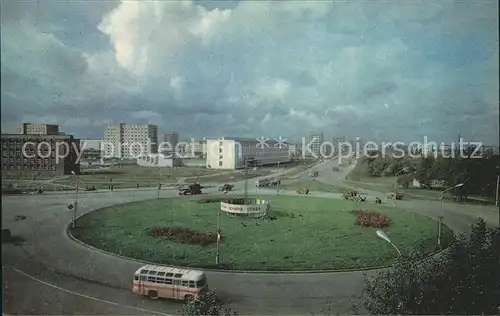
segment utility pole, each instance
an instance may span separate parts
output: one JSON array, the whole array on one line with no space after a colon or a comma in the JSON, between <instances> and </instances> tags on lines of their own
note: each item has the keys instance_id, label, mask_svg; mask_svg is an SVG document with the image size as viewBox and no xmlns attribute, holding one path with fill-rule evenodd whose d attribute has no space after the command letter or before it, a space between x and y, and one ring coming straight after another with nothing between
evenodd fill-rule
<instances>
[{"instance_id":1,"label":"utility pole","mask_svg":"<svg viewBox=\"0 0 500 316\"><path fill-rule=\"evenodd\" d=\"M79 192L79 179L77 174L75 174L77 173L73 171L71 172L74 176L76 181L76 195L73 210L73 216L72 227L75 228L76 226L77 210L78 206Z\"/></svg>"},{"instance_id":2,"label":"utility pole","mask_svg":"<svg viewBox=\"0 0 500 316\"><path fill-rule=\"evenodd\" d=\"M495 205L497 208L499 205L499 192L500 178L500 174L497 174L496 190L496 194Z\"/></svg>"}]
</instances>

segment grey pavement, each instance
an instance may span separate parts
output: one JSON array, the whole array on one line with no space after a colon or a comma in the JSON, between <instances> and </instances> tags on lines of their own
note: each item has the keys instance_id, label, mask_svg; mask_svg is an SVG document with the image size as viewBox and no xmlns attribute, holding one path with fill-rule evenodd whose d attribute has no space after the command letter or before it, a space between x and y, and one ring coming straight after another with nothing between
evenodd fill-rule
<instances>
[{"instance_id":1,"label":"grey pavement","mask_svg":"<svg viewBox=\"0 0 500 316\"><path fill-rule=\"evenodd\" d=\"M2 225L11 229L12 233L27 239L23 245L6 245L2 246L3 264L14 267L42 281L70 291L65 292L28 278L18 272L10 271L8 276L14 283L18 281L30 287L29 302L16 302L17 293L23 289L15 286L6 292L9 302L6 312L10 314L26 313L33 314L72 314L68 301L79 305L85 314L130 314L130 306L163 313L176 313L180 303L169 301L151 301L132 294L130 289L133 273L142 263L126 260L95 251L74 242L66 235L65 230L72 217L72 212L68 211L67 205L76 199L74 194L47 194L28 196L8 196L2 198ZM363 275L359 272L298 274L248 274L221 272L208 272L209 281L229 308L237 309L242 314L271 314L294 315L316 313L330 300L334 311L338 313L353 313L352 305L358 303L363 286ZM157 190L119 190L100 194L80 194L78 215L109 205L156 198ZM466 232L470 224L480 215L492 226L498 222L498 213L488 207L464 206L444 202L445 223L458 232ZM397 201L399 208L433 217L441 213L441 203L434 201L413 200L409 201ZM338 182L343 173L334 172L330 169L335 162L331 161L314 167L320 174L319 181ZM37 300L33 296L44 291L57 293L57 299L53 298L47 302L59 302L46 307ZM249 184L250 194L275 195L277 189L257 189ZM339 198L339 194L312 192L311 197ZM161 190L161 197L170 197L176 195L174 190ZM231 194L242 195L242 181ZM103 299L108 303L76 295L71 292ZM20 221L13 220L16 215L26 215L27 219ZM293 191L280 190L282 195L297 195ZM205 190L206 194L216 193L216 187ZM33 310L21 308L34 303Z\"/></svg>"}]
</instances>

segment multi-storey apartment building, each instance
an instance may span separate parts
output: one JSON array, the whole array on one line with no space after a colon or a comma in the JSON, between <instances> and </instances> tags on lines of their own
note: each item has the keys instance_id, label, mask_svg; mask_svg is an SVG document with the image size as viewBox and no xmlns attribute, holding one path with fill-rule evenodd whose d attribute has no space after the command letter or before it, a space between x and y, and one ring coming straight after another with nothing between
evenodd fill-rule
<instances>
[{"instance_id":1,"label":"multi-storey apartment building","mask_svg":"<svg viewBox=\"0 0 500 316\"><path fill-rule=\"evenodd\" d=\"M249 164L257 166L285 163L292 161L292 158L289 152L288 145L284 143L278 143L277 141L269 140L264 143L260 142L255 139L221 137L217 139L207 139L206 148L206 168L229 169L239 169L245 167L245 161Z\"/></svg>"},{"instance_id":2,"label":"multi-storey apartment building","mask_svg":"<svg viewBox=\"0 0 500 316\"><path fill-rule=\"evenodd\" d=\"M191 157L195 157L206 158L207 149L206 148L207 141L205 137L204 139L200 140L191 139L189 143L188 144L186 152L187 156Z\"/></svg>"},{"instance_id":3,"label":"multi-storey apartment building","mask_svg":"<svg viewBox=\"0 0 500 316\"><path fill-rule=\"evenodd\" d=\"M105 153L105 157L109 157L131 159L149 155L158 152L158 128L156 125L142 124L133 124L120 123L120 124L107 126L104 149Z\"/></svg>"},{"instance_id":4,"label":"multi-storey apartment building","mask_svg":"<svg viewBox=\"0 0 500 316\"><path fill-rule=\"evenodd\" d=\"M89 160L95 160L103 158L104 154L104 144L105 144L104 140L100 139L81 139L80 141L80 145L82 152L82 159Z\"/></svg>"},{"instance_id":5,"label":"multi-storey apartment building","mask_svg":"<svg viewBox=\"0 0 500 316\"><path fill-rule=\"evenodd\" d=\"M26 123L26 122L18 125L16 129L16 134L25 135L57 135L60 133L59 130L59 125L50 124L30 123Z\"/></svg>"},{"instance_id":6,"label":"multi-storey apartment building","mask_svg":"<svg viewBox=\"0 0 500 316\"><path fill-rule=\"evenodd\" d=\"M322 132L318 132L320 133L310 133L310 135L309 136L305 138L305 146L303 146L305 150L304 150L303 154L307 157L321 158L322 156L327 155L329 154L321 151L325 151L322 147L322 146L324 142L324 136Z\"/></svg>"},{"instance_id":7,"label":"multi-storey apartment building","mask_svg":"<svg viewBox=\"0 0 500 316\"><path fill-rule=\"evenodd\" d=\"M55 175L70 174L72 171L79 174L80 168L78 158L78 154L80 151L80 145L79 140L70 135L33 135L11 134L2 134L1 137L2 154L1 159L1 166L2 172L34 172L51 174Z\"/></svg>"},{"instance_id":8,"label":"multi-storey apartment building","mask_svg":"<svg viewBox=\"0 0 500 316\"><path fill-rule=\"evenodd\" d=\"M179 142L179 134L175 132L171 132L173 133L165 133L164 135L164 139L163 141L168 145L163 146L163 151L161 154L170 156L174 154L176 149L176 147Z\"/></svg>"}]
</instances>

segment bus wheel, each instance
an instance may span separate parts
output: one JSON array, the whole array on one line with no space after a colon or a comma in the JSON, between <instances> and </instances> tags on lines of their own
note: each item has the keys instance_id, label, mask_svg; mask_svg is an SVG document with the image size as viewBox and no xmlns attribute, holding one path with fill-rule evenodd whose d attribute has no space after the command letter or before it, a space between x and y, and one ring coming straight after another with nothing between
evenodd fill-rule
<instances>
[{"instance_id":1,"label":"bus wheel","mask_svg":"<svg viewBox=\"0 0 500 316\"><path fill-rule=\"evenodd\" d=\"M186 295L185 297L185 301L192 301L194 298L194 296L192 295Z\"/></svg>"},{"instance_id":2,"label":"bus wheel","mask_svg":"<svg viewBox=\"0 0 500 316\"><path fill-rule=\"evenodd\" d=\"M152 299L157 299L158 297L158 292L156 291L148 291L148 297Z\"/></svg>"}]
</instances>

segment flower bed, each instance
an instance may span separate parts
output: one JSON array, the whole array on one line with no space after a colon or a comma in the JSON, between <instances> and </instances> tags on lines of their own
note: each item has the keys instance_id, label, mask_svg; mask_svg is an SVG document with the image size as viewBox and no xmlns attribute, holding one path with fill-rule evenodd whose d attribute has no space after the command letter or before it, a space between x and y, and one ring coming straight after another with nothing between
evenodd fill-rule
<instances>
[{"instance_id":1,"label":"flower bed","mask_svg":"<svg viewBox=\"0 0 500 316\"><path fill-rule=\"evenodd\" d=\"M389 225L389 218L385 215L377 212L371 211L367 211L358 210L354 211L350 211L356 216L355 224L364 227L382 228Z\"/></svg>"},{"instance_id":2,"label":"flower bed","mask_svg":"<svg viewBox=\"0 0 500 316\"><path fill-rule=\"evenodd\" d=\"M166 237L170 240L175 242L205 246L213 244L217 242L217 232L201 232L193 231L189 229L180 227L164 227L162 228L154 228L151 230L151 234L156 237Z\"/></svg>"}]
</instances>

